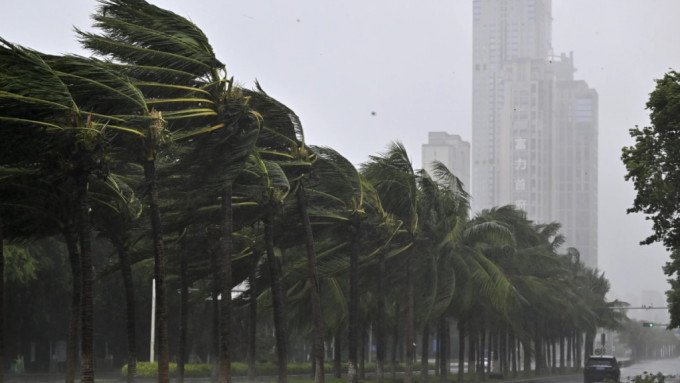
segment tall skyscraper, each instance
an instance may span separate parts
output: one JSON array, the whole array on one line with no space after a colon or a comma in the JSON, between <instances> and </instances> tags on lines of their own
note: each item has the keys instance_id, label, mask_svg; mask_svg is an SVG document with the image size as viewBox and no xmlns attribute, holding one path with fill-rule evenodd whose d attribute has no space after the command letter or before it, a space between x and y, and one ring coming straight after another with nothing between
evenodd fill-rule
<instances>
[{"instance_id":1,"label":"tall skyscraper","mask_svg":"<svg viewBox=\"0 0 680 383\"><path fill-rule=\"evenodd\" d=\"M442 163L457 177L464 183L465 191L470 192L470 143L461 139L460 135L451 134L444 132L428 132L428 143L422 145L422 163L424 168L432 175L432 162L437 161Z\"/></svg>"},{"instance_id":2,"label":"tall skyscraper","mask_svg":"<svg viewBox=\"0 0 680 383\"><path fill-rule=\"evenodd\" d=\"M584 82L574 80L573 55L554 56L551 44L551 0L473 0L473 80L472 201L474 211L512 203L527 212L528 218L538 223L560 222L567 241L564 247L576 247L581 254L581 260L589 266L597 267L597 93Z\"/></svg>"}]
</instances>

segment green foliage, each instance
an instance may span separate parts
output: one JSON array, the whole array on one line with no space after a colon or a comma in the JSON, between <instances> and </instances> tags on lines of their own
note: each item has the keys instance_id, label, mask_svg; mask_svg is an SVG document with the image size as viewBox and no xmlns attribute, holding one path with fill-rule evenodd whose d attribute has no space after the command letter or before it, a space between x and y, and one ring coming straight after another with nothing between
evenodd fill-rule
<instances>
[{"instance_id":1,"label":"green foliage","mask_svg":"<svg viewBox=\"0 0 680 383\"><path fill-rule=\"evenodd\" d=\"M13 280L22 284L26 284L36 279L36 271L38 267L38 261L31 253L29 247L19 246L14 246L10 245L5 247L3 253L5 265L5 281Z\"/></svg>"},{"instance_id":2,"label":"green foliage","mask_svg":"<svg viewBox=\"0 0 680 383\"><path fill-rule=\"evenodd\" d=\"M211 374L211 364L185 364L185 377L209 377ZM137 376L142 378L153 377L157 377L158 373L158 362L137 362ZM175 376L177 369L177 363L170 363L169 367L171 376ZM127 376L128 365L127 364L122 367L121 371L122 377Z\"/></svg>"},{"instance_id":3,"label":"green foliage","mask_svg":"<svg viewBox=\"0 0 680 383\"><path fill-rule=\"evenodd\" d=\"M680 222L675 218L680 208L680 172L678 171L680 163L680 73L671 71L662 78L656 81L656 88L650 95L646 106L650 113L651 126L642 128L636 127L630 130L631 137L635 139L635 145L622 148L622 160L627 169L626 180L632 181L637 194L632 208L628 209L628 213L645 213L653 223L653 233L641 243L662 242L667 248L672 249L680 245Z\"/></svg>"},{"instance_id":4,"label":"green foliage","mask_svg":"<svg viewBox=\"0 0 680 383\"><path fill-rule=\"evenodd\" d=\"M665 377L661 372L655 373L657 374L652 374L645 371L642 375L638 375L629 380L630 382L637 383L664 383L665 381Z\"/></svg>"},{"instance_id":5,"label":"green foliage","mask_svg":"<svg viewBox=\"0 0 680 383\"><path fill-rule=\"evenodd\" d=\"M637 194L632 208L627 209L629 213L644 213L653 223L653 233L640 243L644 244L662 242L668 250L676 251L680 248L680 221L676 218L680 210L680 151L680 73L671 70L661 79L656 80L656 88L650 95L646 106L650 113L651 126L631 129L630 134L635 140L635 145L623 148L622 159L627 171L626 180L632 181ZM680 299L677 293L680 289L678 280L671 280L672 290L667 294L671 313L671 327L680 327ZM672 257L673 261L666 264L664 271L670 278L680 271L676 253Z\"/></svg>"},{"instance_id":6,"label":"green foliage","mask_svg":"<svg viewBox=\"0 0 680 383\"><path fill-rule=\"evenodd\" d=\"M185 377L209 377L211 374L211 364L185 364ZM157 377L158 370L158 366L157 362L137 362L137 376L143 378L152 378ZM256 371L258 376L276 376L278 372L278 368L275 362L261 362L256 364ZM311 363L288 363L288 373L291 375L311 375L312 367ZM231 368L232 376L247 376L248 372L248 367L247 363L237 362L232 362ZM176 377L177 363L170 363L170 374ZM325 363L325 371L329 372L333 370L334 366L332 361ZM376 367L375 363L366 363L365 367L367 371L374 371ZM397 366L397 371L404 371L406 367L405 363L399 363ZM126 363L121 369L122 376L126 376L128 367ZM345 372L349 366L345 361L342 365L342 371Z\"/></svg>"},{"instance_id":7,"label":"green foliage","mask_svg":"<svg viewBox=\"0 0 680 383\"><path fill-rule=\"evenodd\" d=\"M665 274L669 277L668 281L671 287L671 289L666 292L669 314L671 319L668 328L676 328L680 327L680 251L676 249L671 254L670 261L666 263L663 269Z\"/></svg>"}]
</instances>

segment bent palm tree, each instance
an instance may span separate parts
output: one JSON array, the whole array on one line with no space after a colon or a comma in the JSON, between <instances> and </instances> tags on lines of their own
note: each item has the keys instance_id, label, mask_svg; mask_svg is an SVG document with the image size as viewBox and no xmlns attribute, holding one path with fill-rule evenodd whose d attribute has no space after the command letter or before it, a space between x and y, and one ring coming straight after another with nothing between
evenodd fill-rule
<instances>
[{"instance_id":1,"label":"bent palm tree","mask_svg":"<svg viewBox=\"0 0 680 383\"><path fill-rule=\"evenodd\" d=\"M103 31L101 35L78 31L84 47L113 60L112 65L134 79L135 85L142 89L146 102L158 110L168 123L167 128L175 140L196 139L216 150L210 152L223 157L211 160L220 167L213 175L211 186L218 186L222 217L221 257L223 289L221 332L220 355L220 380L224 382L231 380L229 353L231 248L231 184L245 162L246 155L229 153L226 145L251 147L258 131L257 118L247 107L247 100L232 91L232 81L227 79L224 65L216 58L207 38L196 25L184 18L140 0L104 0L94 16L95 27ZM138 160L145 166L153 230L156 272L159 361L159 382L169 381L168 358L167 324L165 304L165 270L160 213L157 206L157 197L155 165L158 150L165 133L162 129L150 130L143 142L143 157Z\"/></svg>"},{"instance_id":2,"label":"bent palm tree","mask_svg":"<svg viewBox=\"0 0 680 383\"><path fill-rule=\"evenodd\" d=\"M2 100L0 111L0 120L4 129L15 138L37 133L48 139L40 149L32 152L42 154L32 159L39 169L46 174L65 176L71 183L77 209L78 234L80 245L82 284L82 359L81 368L84 382L94 381L92 297L92 273L88 195L88 184L91 176L96 175L103 177L107 175L105 149L107 142L105 130L127 130L123 125L125 118L144 112L145 106L137 89L123 77L96 61L73 56L48 56L14 45L2 40L0 44L0 65L4 68L0 80L0 96Z\"/></svg>"},{"instance_id":3,"label":"bent palm tree","mask_svg":"<svg viewBox=\"0 0 680 383\"><path fill-rule=\"evenodd\" d=\"M274 317L275 332L278 363L278 381L282 383L287 382L287 341L288 337L284 311L284 304L285 294L282 284L282 278L278 261L275 253L274 232L274 221L276 212L280 207L290 191L290 184L284 172L276 162L263 160L258 153L252 153L245 169L238 180L237 189L238 195L246 198L251 202L257 205L257 211L256 215L260 217L264 225L264 246L270 278L272 302ZM252 290L251 295L255 294Z\"/></svg>"},{"instance_id":4,"label":"bent palm tree","mask_svg":"<svg viewBox=\"0 0 680 383\"><path fill-rule=\"evenodd\" d=\"M142 213L142 203L136 197L130 186L126 184L122 177L110 175L105 182L95 183L92 188L93 198L96 204L92 210L94 224L97 228L100 236L108 238L115 248L118 255L119 265L123 282L126 310L128 347L127 382L133 382L136 376L137 356L137 348L135 302L135 289L133 284L132 263L130 249L137 239L131 234ZM132 178L127 175L128 179Z\"/></svg>"},{"instance_id":5,"label":"bent palm tree","mask_svg":"<svg viewBox=\"0 0 680 383\"><path fill-rule=\"evenodd\" d=\"M349 352L348 381L356 383L358 379L357 353L359 325L358 321L359 289L359 260L362 250L366 253L371 253L371 246L366 246L365 239L369 219L378 220L385 216L377 194L373 188L350 162L336 151L330 148L315 147L311 149L319 156L312 166L312 180L309 194L317 203L313 202L318 215L322 217L325 222L330 222L331 229L328 235L331 239L331 245L338 249L348 248L349 258L349 306L348 310ZM340 268L334 272L338 273L345 268Z\"/></svg>"},{"instance_id":6,"label":"bent palm tree","mask_svg":"<svg viewBox=\"0 0 680 383\"><path fill-rule=\"evenodd\" d=\"M418 199L417 176L403 144L395 142L389 146L387 151L380 155L370 156L370 161L362 165L362 172L373 185L381 199L384 209L393 215L404 223L405 236L404 241L409 249L404 253L406 258L405 277L407 284L406 301L407 313L406 326L407 330L406 341L406 357L407 355L405 382L410 383L412 376L414 334L413 287L412 271L414 254L411 248L418 234Z\"/></svg>"},{"instance_id":7,"label":"bent palm tree","mask_svg":"<svg viewBox=\"0 0 680 383\"><path fill-rule=\"evenodd\" d=\"M263 91L258 82L256 91L245 92L251 99L251 105L262 115L263 126L257 145L262 157L275 161L284 169L291 185L295 192L297 212L301 221L307 259L308 280L311 287L310 296L312 309L314 342L313 350L315 383L324 383L324 373L323 326L322 319L319 286L319 279L317 274L315 241L310 219L305 182L304 180L317 156L306 146L302 126L298 116L289 108ZM279 364L285 362L279 359Z\"/></svg>"}]
</instances>

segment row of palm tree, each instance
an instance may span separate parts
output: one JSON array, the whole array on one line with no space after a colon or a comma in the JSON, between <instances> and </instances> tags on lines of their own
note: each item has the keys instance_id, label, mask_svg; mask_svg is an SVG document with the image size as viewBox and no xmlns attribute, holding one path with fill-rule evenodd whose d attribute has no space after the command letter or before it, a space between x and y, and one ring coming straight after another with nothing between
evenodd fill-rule
<instances>
[{"instance_id":1,"label":"row of palm tree","mask_svg":"<svg viewBox=\"0 0 680 383\"><path fill-rule=\"evenodd\" d=\"M527 220L525 213L510 205L469 215L469 198L459 179L438 162L431 173L414 168L403 145L396 142L357 168L334 149L306 144L301 121L291 109L266 93L258 83L253 90L236 86L201 30L189 20L141 0L103 0L93 16L96 33L77 31L78 38L94 57L48 55L0 39L0 226L2 244L60 236L67 246L72 267L72 310L66 374L66 383L74 381L79 353L82 382L94 382L92 234L113 244L124 283L128 321L128 381L135 380L136 362L134 265L152 257L154 270L159 382L169 382L169 365L167 293L168 263L181 283L181 327L177 380L182 381L188 351L189 293L212 297L220 382L231 382L232 314L235 307L249 307L249 374L254 377L256 324L263 313L273 316L280 383L287 382L288 342L291 334L309 334L316 382L324 382L324 342L347 338L350 382L358 381L364 335L375 330L378 382L384 381L389 332L394 356L398 344L406 345L406 383L413 381L416 333L422 334L422 373L427 377L430 328L436 328L439 376L447 377L450 322L459 330L460 378L466 351L473 371L484 374L484 352L491 351L504 372L517 371L521 348L525 370L574 365L590 350L597 326L615 327L618 320L605 298L609 285L604 277L558 249L563 243L558 224L539 225ZM242 286L243 293L232 299L234 286Z\"/></svg>"}]
</instances>

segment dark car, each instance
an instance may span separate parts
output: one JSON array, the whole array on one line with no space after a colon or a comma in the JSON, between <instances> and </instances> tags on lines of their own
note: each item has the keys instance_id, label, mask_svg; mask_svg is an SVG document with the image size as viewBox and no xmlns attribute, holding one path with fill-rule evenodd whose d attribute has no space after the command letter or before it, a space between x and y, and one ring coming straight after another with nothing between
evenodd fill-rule
<instances>
[{"instance_id":1,"label":"dark car","mask_svg":"<svg viewBox=\"0 0 680 383\"><path fill-rule=\"evenodd\" d=\"M608 379L618 383L620 376L620 369L617 361L614 356L600 355L594 355L589 357L585 364L584 371L584 383L601 382Z\"/></svg>"}]
</instances>

